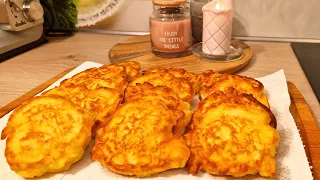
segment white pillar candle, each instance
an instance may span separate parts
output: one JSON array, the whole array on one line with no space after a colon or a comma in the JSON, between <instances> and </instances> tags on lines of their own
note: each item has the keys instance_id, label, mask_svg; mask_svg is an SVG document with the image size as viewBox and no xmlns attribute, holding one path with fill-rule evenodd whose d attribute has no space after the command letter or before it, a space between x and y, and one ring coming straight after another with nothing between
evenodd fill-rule
<instances>
[{"instance_id":1,"label":"white pillar candle","mask_svg":"<svg viewBox=\"0 0 320 180\"><path fill-rule=\"evenodd\" d=\"M232 0L214 0L204 5L202 9L203 13L203 25L202 48L202 52L212 55L223 55L229 52L230 50L231 39L232 27L233 9L232 4Z\"/></svg>"}]
</instances>

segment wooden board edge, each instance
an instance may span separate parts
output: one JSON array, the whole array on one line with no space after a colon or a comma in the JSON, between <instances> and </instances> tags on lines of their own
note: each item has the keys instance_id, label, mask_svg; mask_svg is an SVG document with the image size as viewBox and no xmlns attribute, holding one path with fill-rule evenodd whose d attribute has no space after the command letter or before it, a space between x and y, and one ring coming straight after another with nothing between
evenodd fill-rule
<instances>
[{"instance_id":1,"label":"wooden board edge","mask_svg":"<svg viewBox=\"0 0 320 180\"><path fill-rule=\"evenodd\" d=\"M227 73L232 74L236 73L247 66L251 61L253 52L251 48L246 48L245 50L244 48L244 53L247 53L244 55L248 56L247 59L249 59L245 61L240 64L236 67L229 69L218 71L221 73Z\"/></svg>"},{"instance_id":2,"label":"wooden board edge","mask_svg":"<svg viewBox=\"0 0 320 180\"><path fill-rule=\"evenodd\" d=\"M291 81L287 83L291 100L290 111L292 115L299 130L300 136L302 140L305 147L304 147L309 163L313 167L311 170L315 179L320 179L320 157L318 156L320 152L320 147L317 142L320 138L320 131L311 110L303 96L297 88Z\"/></svg>"},{"instance_id":3,"label":"wooden board edge","mask_svg":"<svg viewBox=\"0 0 320 180\"><path fill-rule=\"evenodd\" d=\"M12 110L19 106L19 105L33 97L42 91L47 88L55 82L64 76L68 73L72 71L75 67L66 70L50 79L26 93L15 100L6 105L0 109L0 118L1 118Z\"/></svg>"}]
</instances>

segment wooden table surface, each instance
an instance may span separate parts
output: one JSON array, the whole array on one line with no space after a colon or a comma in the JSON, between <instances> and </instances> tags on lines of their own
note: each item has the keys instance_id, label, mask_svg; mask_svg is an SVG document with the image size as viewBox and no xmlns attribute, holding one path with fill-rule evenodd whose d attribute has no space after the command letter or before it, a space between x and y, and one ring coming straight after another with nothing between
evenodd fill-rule
<instances>
[{"instance_id":1,"label":"wooden table surface","mask_svg":"<svg viewBox=\"0 0 320 180\"><path fill-rule=\"evenodd\" d=\"M130 36L124 36L96 34L77 33L70 37L61 37L49 38L49 43L43 45L37 48L15 57L0 63L0 108L24 94L35 87L69 68L77 66L86 61L92 61L100 63L109 63L108 52L113 45L132 37ZM247 41L246 43L253 49L253 56L249 65L239 72L239 74L254 77L261 77L277 71L281 69L285 70L287 80L295 84L302 94L311 108L315 117L319 125L320 117L320 106L310 85L291 47L289 43L253 42Z\"/></svg>"}]
</instances>

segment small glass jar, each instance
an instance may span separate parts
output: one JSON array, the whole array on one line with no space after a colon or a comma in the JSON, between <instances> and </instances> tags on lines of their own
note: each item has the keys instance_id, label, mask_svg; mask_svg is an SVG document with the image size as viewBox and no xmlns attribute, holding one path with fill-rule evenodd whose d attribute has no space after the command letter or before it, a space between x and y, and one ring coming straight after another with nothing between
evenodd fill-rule
<instances>
[{"instance_id":1,"label":"small glass jar","mask_svg":"<svg viewBox=\"0 0 320 180\"><path fill-rule=\"evenodd\" d=\"M154 11L150 18L150 33L152 45L152 49L153 53L157 56L169 58L173 58L185 56L191 53L191 20L189 11L186 10L186 0L153 0Z\"/></svg>"}]
</instances>

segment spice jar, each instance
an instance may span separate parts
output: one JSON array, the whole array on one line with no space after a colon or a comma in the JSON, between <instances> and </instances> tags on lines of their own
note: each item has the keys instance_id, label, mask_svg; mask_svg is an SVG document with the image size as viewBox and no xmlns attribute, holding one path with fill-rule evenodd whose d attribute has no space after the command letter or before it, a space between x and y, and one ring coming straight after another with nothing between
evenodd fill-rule
<instances>
[{"instance_id":1,"label":"spice jar","mask_svg":"<svg viewBox=\"0 0 320 180\"><path fill-rule=\"evenodd\" d=\"M186 0L153 0L154 11L150 18L150 33L152 45L152 50L155 55L162 57L172 58L181 57L190 54L191 44L191 24L190 13L186 9Z\"/></svg>"}]
</instances>

